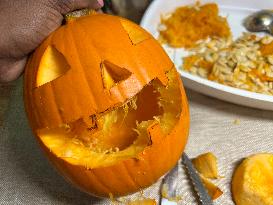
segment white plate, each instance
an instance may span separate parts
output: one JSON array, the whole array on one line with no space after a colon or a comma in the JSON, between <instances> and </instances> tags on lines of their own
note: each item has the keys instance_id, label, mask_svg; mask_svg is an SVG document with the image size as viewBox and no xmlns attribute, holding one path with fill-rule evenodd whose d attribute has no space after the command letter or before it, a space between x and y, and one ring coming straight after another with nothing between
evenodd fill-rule
<instances>
[{"instance_id":1,"label":"white plate","mask_svg":"<svg viewBox=\"0 0 273 205\"><path fill-rule=\"evenodd\" d=\"M251 107L269 110L273 110L273 96L265 95L247 91L227 86L211 81L201 78L178 69L180 74L181 75L185 86L201 93L220 99L234 103ZM232 0L216 0L212 1L202 0L202 3L211 2L216 2L220 9L220 15L227 16L228 22L232 31L233 37L236 38L245 30L242 25L242 20L251 13L261 9L273 9L273 0L240 0L236 1ZM158 38L158 26L160 22L160 16L172 12L176 7L194 3L194 0L154 0L146 11L141 22L141 26L147 30L156 38ZM166 51L176 66L178 68L182 65L182 57L186 53L181 49L174 49L165 45L163 45Z\"/></svg>"}]
</instances>

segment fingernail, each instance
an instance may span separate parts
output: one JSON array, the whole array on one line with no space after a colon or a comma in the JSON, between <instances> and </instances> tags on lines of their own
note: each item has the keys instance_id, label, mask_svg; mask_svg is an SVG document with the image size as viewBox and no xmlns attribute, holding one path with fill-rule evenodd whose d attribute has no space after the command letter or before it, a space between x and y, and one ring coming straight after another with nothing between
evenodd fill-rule
<instances>
[{"instance_id":1,"label":"fingernail","mask_svg":"<svg viewBox=\"0 0 273 205\"><path fill-rule=\"evenodd\" d=\"M104 0L97 0L97 2L100 6L101 7L105 6L104 5Z\"/></svg>"}]
</instances>

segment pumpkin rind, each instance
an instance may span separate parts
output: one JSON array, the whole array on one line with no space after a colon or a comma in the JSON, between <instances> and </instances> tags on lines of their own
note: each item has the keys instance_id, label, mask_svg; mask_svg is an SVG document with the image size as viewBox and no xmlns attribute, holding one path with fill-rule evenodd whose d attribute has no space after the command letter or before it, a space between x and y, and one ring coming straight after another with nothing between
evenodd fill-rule
<instances>
[{"instance_id":1,"label":"pumpkin rind","mask_svg":"<svg viewBox=\"0 0 273 205\"><path fill-rule=\"evenodd\" d=\"M163 136L160 127L155 125L148 130L153 144L147 147L135 158L127 159L110 166L88 169L84 166L71 164L55 155L46 147L37 134L37 130L44 128L50 128L109 110L121 105L138 93L153 80L157 79L164 85L168 85L168 79L165 73L173 69L173 64L159 44L152 36L136 25L118 17L98 14L92 16L84 17L70 22L53 33L34 53L29 60L25 72L25 85L24 90L25 106L31 127L36 135L40 145L52 163L65 178L85 192L98 196L107 196L111 193L115 196L125 195L142 189L152 184L175 165L185 147L189 129L189 112L187 99L179 76L176 72L176 80L179 85L181 96L181 112L177 123L169 134ZM37 74L40 63L45 51L50 46L54 46L66 59L71 68L61 76L52 81L37 87L36 82ZM105 88L101 79L100 65L105 60L127 70L132 73L127 79L112 87ZM129 25L128 29L133 27L137 30L136 40L131 40L135 37L124 29L124 23ZM145 38L141 39L141 32ZM73 71L77 67L77 72ZM81 52L83 50L89 52Z\"/></svg>"}]
</instances>

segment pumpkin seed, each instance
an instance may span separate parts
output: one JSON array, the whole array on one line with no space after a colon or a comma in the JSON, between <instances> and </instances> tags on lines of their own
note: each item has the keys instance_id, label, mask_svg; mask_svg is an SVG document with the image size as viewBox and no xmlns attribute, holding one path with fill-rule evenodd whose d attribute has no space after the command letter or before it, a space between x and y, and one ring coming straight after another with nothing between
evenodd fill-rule
<instances>
[{"instance_id":1,"label":"pumpkin seed","mask_svg":"<svg viewBox=\"0 0 273 205\"><path fill-rule=\"evenodd\" d=\"M194 55L200 58L195 62L203 61L204 60L213 64L211 70L200 67L197 62L188 72L201 77L206 78L211 74L214 76L214 80L227 85L256 92L273 95L273 82L270 81L273 76L273 54L266 57L261 54L260 48L262 44L267 44L273 42L273 37L259 37L249 33L246 33L235 41L230 38L219 38L213 37L198 41L197 47L189 51L194 51ZM260 80L261 76L268 77L268 79L264 81ZM253 70L256 72L251 72Z\"/></svg>"}]
</instances>

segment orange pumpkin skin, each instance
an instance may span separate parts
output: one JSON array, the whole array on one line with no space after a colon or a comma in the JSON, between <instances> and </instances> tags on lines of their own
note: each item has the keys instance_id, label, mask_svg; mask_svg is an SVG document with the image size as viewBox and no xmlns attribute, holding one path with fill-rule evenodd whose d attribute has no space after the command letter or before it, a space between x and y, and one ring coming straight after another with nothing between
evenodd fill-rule
<instances>
[{"instance_id":1,"label":"orange pumpkin skin","mask_svg":"<svg viewBox=\"0 0 273 205\"><path fill-rule=\"evenodd\" d=\"M38 129L52 127L88 116L106 111L120 105L138 93L150 82L154 79L158 79L164 84L168 83L165 73L175 67L157 41L141 28L128 21L130 26L141 34L135 36L125 31L119 21L128 22L117 17L99 14L78 19L58 29L39 47L29 59L25 73L24 97L26 112L33 131L41 147L45 152L49 160L66 179L83 191L95 196L106 197L110 194L120 196L135 192L151 185L175 165L182 153L186 144L189 130L189 110L186 95L179 76L176 72L176 80L179 85L182 100L180 106L182 111L176 124L169 134L164 137L159 126L151 126L148 130L152 143L148 146L135 158L126 159L110 166L93 168L72 164L54 154L43 142L37 134ZM53 44L67 59L72 68L62 76L37 88L37 74L41 59L46 49ZM83 68L72 74L73 69L80 64L74 59L80 54L87 67L93 66L99 68L101 61L106 60L113 62L121 67L127 68L135 75L106 92L98 77L96 69L89 69L90 74L86 74ZM70 104L74 97L77 101L82 97L85 102L78 104L75 110ZM82 54L78 47L83 47L91 54ZM91 94L84 78L93 86ZM113 52L114 49L122 50L122 54ZM79 88L70 89L72 85ZM51 95L54 90L55 97ZM57 91L62 89L66 92ZM107 96L110 91L111 97ZM79 42L79 46L74 44Z\"/></svg>"}]
</instances>

